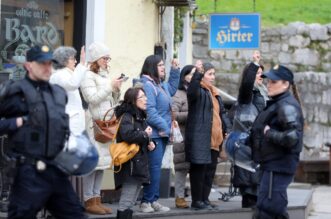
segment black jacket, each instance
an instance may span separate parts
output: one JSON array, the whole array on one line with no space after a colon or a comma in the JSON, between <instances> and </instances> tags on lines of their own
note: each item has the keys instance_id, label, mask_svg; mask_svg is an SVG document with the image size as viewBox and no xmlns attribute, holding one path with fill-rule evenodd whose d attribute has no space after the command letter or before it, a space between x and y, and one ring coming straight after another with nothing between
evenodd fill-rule
<instances>
[{"instance_id":1,"label":"black jacket","mask_svg":"<svg viewBox=\"0 0 331 219\"><path fill-rule=\"evenodd\" d=\"M299 161L299 155L302 149L303 139L303 131L304 121L302 111L300 106L296 99L291 95L289 91L286 92L272 98L274 99L267 102L267 106L259 115L255 121L252 128L250 138L250 144L252 148L253 156L254 160L260 163L262 169L272 171L293 174ZM271 129L264 134L264 129L267 124Z\"/></svg>"},{"instance_id":2,"label":"black jacket","mask_svg":"<svg viewBox=\"0 0 331 219\"><path fill-rule=\"evenodd\" d=\"M261 112L265 106L265 101L263 97L258 90L254 89L254 85L256 77L257 72L259 67L252 62L243 69L242 78L239 89L238 100L233 106L230 111L230 117L233 123L232 130L237 131L249 131L253 123L259 112Z\"/></svg>"},{"instance_id":3,"label":"black jacket","mask_svg":"<svg viewBox=\"0 0 331 219\"><path fill-rule=\"evenodd\" d=\"M233 124L232 131L250 132L252 125L256 118L259 112L263 110L265 103L263 96L260 94L259 90L254 90L254 85L256 77L257 72L259 67L252 62L243 69L241 84L239 88L238 100L231 110L233 110ZM242 187L255 186L259 184L259 172L253 173L239 167L235 165L234 169L233 184L236 187ZM242 147L250 147L246 146L242 145Z\"/></svg>"},{"instance_id":4,"label":"black jacket","mask_svg":"<svg viewBox=\"0 0 331 219\"><path fill-rule=\"evenodd\" d=\"M48 82L31 80L27 75L24 79L8 84L8 91L6 95L2 100L0 104L0 117L9 118L24 116L28 119L23 124L23 126L9 133L10 144L13 151L26 157L50 160L52 159L63 149L64 143L69 133L69 127L68 116L65 112L65 106L67 102L67 96L65 90L59 86L49 84Z\"/></svg>"},{"instance_id":5,"label":"black jacket","mask_svg":"<svg viewBox=\"0 0 331 219\"><path fill-rule=\"evenodd\" d=\"M118 143L124 141L128 143L137 143L140 147L139 152L129 161L123 164L120 172L115 174L115 187L118 188L123 184L127 177L134 177L138 180L143 184L149 184L150 180L148 164L148 151L147 146L149 142L149 138L145 130L147 126L146 119L146 113L128 104L122 103L120 106L116 107L115 112L117 118L122 117L116 139ZM116 169L119 167L115 167L115 171Z\"/></svg>"},{"instance_id":6,"label":"black jacket","mask_svg":"<svg viewBox=\"0 0 331 219\"><path fill-rule=\"evenodd\" d=\"M188 103L189 107L187 120L186 124L185 135L185 146L186 160L192 163L201 164L206 164L211 163L211 133L213 113L213 107L212 98L210 93L206 88L201 87L200 83L202 79L203 75L197 72L193 76L187 91ZM230 122L227 116L221 97L217 96L219 102L220 110L220 115L222 122L223 134L229 133L230 129Z\"/></svg>"}]
</instances>

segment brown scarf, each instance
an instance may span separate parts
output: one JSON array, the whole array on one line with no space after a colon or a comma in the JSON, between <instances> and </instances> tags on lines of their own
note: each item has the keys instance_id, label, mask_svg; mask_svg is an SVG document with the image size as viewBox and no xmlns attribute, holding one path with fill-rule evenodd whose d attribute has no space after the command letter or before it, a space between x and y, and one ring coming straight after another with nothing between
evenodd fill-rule
<instances>
[{"instance_id":1,"label":"brown scarf","mask_svg":"<svg viewBox=\"0 0 331 219\"><path fill-rule=\"evenodd\" d=\"M220 150L220 145L221 145L223 141L222 122L220 116L220 110L219 103L216 97L217 96L219 95L217 88L211 85L206 84L204 81L201 81L200 83L203 88L207 89L210 93L212 97L213 109L212 127L211 140L211 149L218 151Z\"/></svg>"}]
</instances>

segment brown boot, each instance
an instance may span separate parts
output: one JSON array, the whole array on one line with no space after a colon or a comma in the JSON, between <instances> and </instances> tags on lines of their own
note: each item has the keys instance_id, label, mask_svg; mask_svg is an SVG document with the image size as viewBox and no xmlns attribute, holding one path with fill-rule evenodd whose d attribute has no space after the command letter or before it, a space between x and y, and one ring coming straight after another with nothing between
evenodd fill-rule
<instances>
[{"instance_id":1,"label":"brown boot","mask_svg":"<svg viewBox=\"0 0 331 219\"><path fill-rule=\"evenodd\" d=\"M105 214L111 214L112 213L112 209L107 207L103 205L102 206L101 199L100 197L96 197L96 204L102 209L107 213Z\"/></svg>"},{"instance_id":2,"label":"brown boot","mask_svg":"<svg viewBox=\"0 0 331 219\"><path fill-rule=\"evenodd\" d=\"M91 198L86 201L85 202L85 208L87 213L95 214L99 215L103 215L106 214L106 211L101 208L101 207L96 204L96 198Z\"/></svg>"},{"instance_id":3,"label":"brown boot","mask_svg":"<svg viewBox=\"0 0 331 219\"><path fill-rule=\"evenodd\" d=\"M175 202L176 207L179 208L187 208L189 207L188 204L184 198L182 198L176 197Z\"/></svg>"}]
</instances>

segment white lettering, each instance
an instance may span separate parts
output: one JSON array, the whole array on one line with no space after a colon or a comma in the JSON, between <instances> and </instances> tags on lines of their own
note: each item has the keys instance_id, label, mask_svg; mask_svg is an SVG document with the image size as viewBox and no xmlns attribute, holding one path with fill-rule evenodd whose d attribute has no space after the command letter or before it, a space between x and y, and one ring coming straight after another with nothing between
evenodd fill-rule
<instances>
[{"instance_id":1,"label":"white lettering","mask_svg":"<svg viewBox=\"0 0 331 219\"><path fill-rule=\"evenodd\" d=\"M16 10L16 15L19 17L32 17L32 13L30 9L20 8L22 9Z\"/></svg>"},{"instance_id":2,"label":"white lettering","mask_svg":"<svg viewBox=\"0 0 331 219\"><path fill-rule=\"evenodd\" d=\"M5 18L6 23L6 27L5 36L6 40L10 41L15 40L15 41L19 39L20 34L20 30L18 29L19 25L20 24L19 19L13 19Z\"/></svg>"},{"instance_id":3,"label":"white lettering","mask_svg":"<svg viewBox=\"0 0 331 219\"><path fill-rule=\"evenodd\" d=\"M6 40L9 41L16 41L20 39L26 44L29 40L30 41L35 44L39 44L56 45L59 41L59 36L56 28L52 23L48 22L46 22L46 24L42 26L36 26L31 29L28 25L24 24L20 24L20 20L16 18L5 18L6 23L5 36Z\"/></svg>"},{"instance_id":4,"label":"white lettering","mask_svg":"<svg viewBox=\"0 0 331 219\"><path fill-rule=\"evenodd\" d=\"M217 39L216 40L221 44L235 42L251 42L253 37L253 33L250 32L246 33L241 33L240 31L232 32L229 30L228 29L226 33L224 30L220 30L217 35Z\"/></svg>"}]
</instances>

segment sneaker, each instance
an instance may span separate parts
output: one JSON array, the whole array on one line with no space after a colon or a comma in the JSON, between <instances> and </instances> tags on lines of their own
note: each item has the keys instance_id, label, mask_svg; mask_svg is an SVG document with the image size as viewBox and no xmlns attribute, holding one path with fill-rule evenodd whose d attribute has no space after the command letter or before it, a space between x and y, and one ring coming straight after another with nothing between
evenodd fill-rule
<instances>
[{"instance_id":1,"label":"sneaker","mask_svg":"<svg viewBox=\"0 0 331 219\"><path fill-rule=\"evenodd\" d=\"M170 211L170 208L162 205L156 201L154 201L151 205L152 208L156 211L161 212L165 212Z\"/></svg>"},{"instance_id":2,"label":"sneaker","mask_svg":"<svg viewBox=\"0 0 331 219\"><path fill-rule=\"evenodd\" d=\"M155 211L154 208L152 208L150 203L141 203L140 207L140 211L146 213L151 213Z\"/></svg>"}]
</instances>

